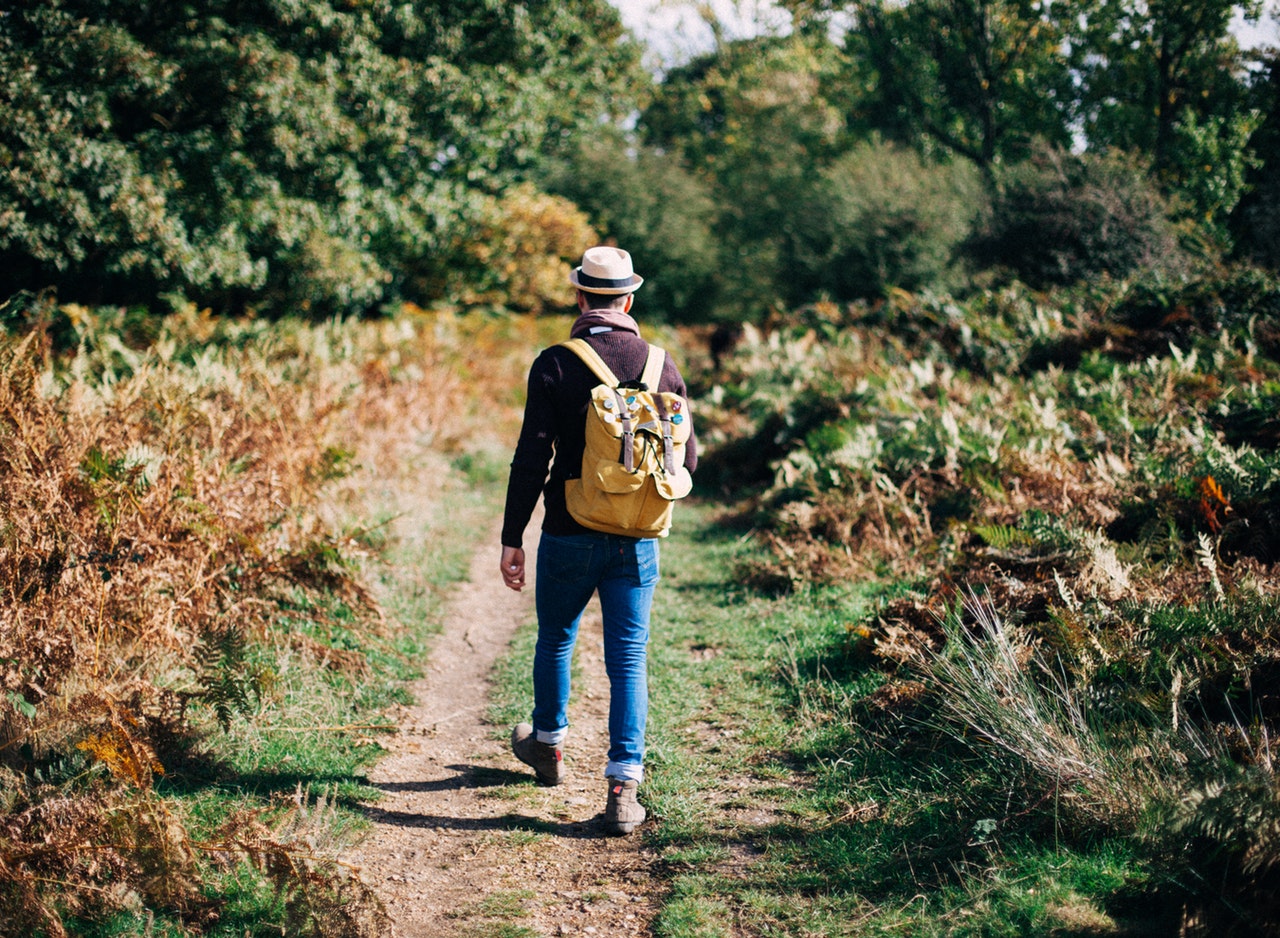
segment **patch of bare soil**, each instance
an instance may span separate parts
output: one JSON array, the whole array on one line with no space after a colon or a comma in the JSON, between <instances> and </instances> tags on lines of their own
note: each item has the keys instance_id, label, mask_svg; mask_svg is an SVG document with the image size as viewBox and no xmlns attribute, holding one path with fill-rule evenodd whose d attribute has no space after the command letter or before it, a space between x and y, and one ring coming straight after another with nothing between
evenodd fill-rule
<instances>
[{"instance_id":1,"label":"patch of bare soil","mask_svg":"<svg viewBox=\"0 0 1280 938\"><path fill-rule=\"evenodd\" d=\"M503 587L498 569L500 545L496 534L474 552L469 581L456 588L442 633L434 643L426 676L411 689L417 703L399 713L400 732L385 744L390 751L370 774L370 783L386 795L365 809L375 828L344 860L361 868L361 877L386 903L397 938L440 938L444 936L633 936L647 933L657 908L652 853L641 846L642 830L627 837L606 837L603 828L608 692L603 663L599 610L594 600L582 622L578 645L579 667L571 709L571 734L564 747L568 782L552 789L537 786L530 771L510 753L509 727L495 728L485 722L489 674L519 625L533 618L533 549L529 549L530 584L519 594Z\"/></svg>"}]
</instances>

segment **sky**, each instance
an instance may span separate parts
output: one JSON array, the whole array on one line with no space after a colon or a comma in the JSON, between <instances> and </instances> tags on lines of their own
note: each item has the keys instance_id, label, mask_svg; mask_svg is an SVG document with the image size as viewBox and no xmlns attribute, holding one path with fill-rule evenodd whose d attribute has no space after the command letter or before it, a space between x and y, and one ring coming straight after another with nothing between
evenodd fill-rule
<instances>
[{"instance_id":1,"label":"sky","mask_svg":"<svg viewBox=\"0 0 1280 938\"><path fill-rule=\"evenodd\" d=\"M1280 7L1278 0L1269 0L1265 5L1267 11L1257 24L1247 24L1238 15L1232 25L1243 48L1263 46L1280 46Z\"/></svg>"},{"instance_id":2,"label":"sky","mask_svg":"<svg viewBox=\"0 0 1280 938\"><path fill-rule=\"evenodd\" d=\"M655 57L653 67L668 66L683 62L714 47L713 32L697 11L698 3L687 0L609 0L619 11L624 25L648 45ZM730 39L743 38L772 31L785 31L789 23L789 16L767 0L706 0L705 5L714 10Z\"/></svg>"},{"instance_id":3,"label":"sky","mask_svg":"<svg viewBox=\"0 0 1280 938\"><path fill-rule=\"evenodd\" d=\"M652 60L649 65L656 69L681 63L696 55L710 50L714 44L712 31L696 11L698 6L709 6L725 26L727 38L741 38L762 33L786 31L788 16L769 0L704 0L700 3L689 0L609 0L619 11L625 26L650 47ZM1257 24L1246 24L1238 16L1234 28L1243 48L1280 44L1280 26L1276 18L1280 5L1280 0L1267 0L1265 5L1268 11Z\"/></svg>"}]
</instances>

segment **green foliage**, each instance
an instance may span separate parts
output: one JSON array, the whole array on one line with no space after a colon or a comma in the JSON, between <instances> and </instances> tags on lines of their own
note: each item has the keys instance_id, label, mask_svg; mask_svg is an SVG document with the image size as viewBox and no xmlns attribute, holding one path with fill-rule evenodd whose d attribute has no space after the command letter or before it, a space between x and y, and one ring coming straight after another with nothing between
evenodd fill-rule
<instances>
[{"instance_id":1,"label":"green foliage","mask_svg":"<svg viewBox=\"0 0 1280 938\"><path fill-rule=\"evenodd\" d=\"M210 623L202 629L194 656L198 665L199 697L213 709L217 721L224 731L229 730L234 715L251 713L251 692L253 679L248 670L248 642L236 622Z\"/></svg>"},{"instance_id":2,"label":"green foliage","mask_svg":"<svg viewBox=\"0 0 1280 938\"><path fill-rule=\"evenodd\" d=\"M1280 899L1280 788L1272 765L1264 765L1232 771L1227 777L1213 780L1193 790L1178 804L1169 809L1170 834L1190 835L1204 854L1209 868L1200 870L1199 875L1222 884L1223 898L1229 902L1238 893L1247 890L1259 899L1247 912L1257 925L1264 927Z\"/></svg>"},{"instance_id":3,"label":"green foliage","mask_svg":"<svg viewBox=\"0 0 1280 938\"><path fill-rule=\"evenodd\" d=\"M1199 235L1218 251L1230 245L1226 222L1246 190L1247 173L1264 157L1248 147L1259 121L1258 115L1249 112L1224 116L1198 117L1192 112L1185 115L1175 129L1176 164L1167 175L1174 181L1171 186L1181 204L1179 213L1199 227Z\"/></svg>"},{"instance_id":4,"label":"green foliage","mask_svg":"<svg viewBox=\"0 0 1280 938\"><path fill-rule=\"evenodd\" d=\"M807 219L813 243L796 265L808 275L803 286L841 300L880 297L892 286L914 291L951 285L959 247L966 238L983 201L981 182L971 164L955 161L943 164L929 164L911 151L892 145L863 143L827 166Z\"/></svg>"},{"instance_id":5,"label":"green foliage","mask_svg":"<svg viewBox=\"0 0 1280 938\"><path fill-rule=\"evenodd\" d=\"M715 392L700 403L710 471L723 459L730 478L758 487L753 499L736 490L756 553L742 561L734 577L759 591L758 601L802 603L825 584L838 589L876 574L915 586L829 640L821 677L795 681L820 702L799 701L796 714L831 713L820 758L849 766L828 808L843 845L826 856L834 878L878 851L879 817L936 864L958 872L935 879L910 869L911 886L945 898L918 919L929 923L968 889L967 864L986 870L982 895L997 895L1002 912L975 920L975 934L1015 920L1023 930L1050 930L1056 911L1003 879L1005 864L1020 864L1027 843L1055 843L1057 855L1087 855L1102 838L1133 856L1129 884L1061 900L1101 917L1099 894L1146 904L1154 894L1178 897L1160 921L1205 920L1217 929L1264 920L1274 901L1274 769L1269 751L1280 710L1270 689L1280 668L1275 595L1280 544L1280 427L1273 416L1280 375L1280 346L1270 325L1280 293L1268 272L1242 267L1187 281L1151 275L1129 286L1097 281L1039 295L1014 287L958 299L891 293L882 303L814 304L766 339L748 331ZM878 859L881 878L868 887L892 896L908 874ZM885 751L906 762L908 777L886 778ZM910 804L884 805L889 790L912 792Z\"/></svg>"},{"instance_id":6,"label":"green foliage","mask_svg":"<svg viewBox=\"0 0 1280 938\"><path fill-rule=\"evenodd\" d=\"M1073 837L1096 827L1132 834L1148 805L1176 794L1176 779L1182 756L1137 720L1120 728L1101 724L1086 688L1079 687L1061 659L1049 658L1003 621L985 598L970 593L944 625L946 640L943 651L929 658L930 687L938 696L940 716L954 724L952 731L963 741L972 736L995 748L988 754L998 763L1009 757L1015 764L1003 770L1015 775L1031 773L1022 783L1055 794L1061 822L1073 826ZM1130 754L1137 748L1148 755L1140 761Z\"/></svg>"},{"instance_id":7,"label":"green foliage","mask_svg":"<svg viewBox=\"0 0 1280 938\"><path fill-rule=\"evenodd\" d=\"M1183 265L1156 215L1171 207L1187 242L1211 257L1236 236L1242 252L1268 263L1271 231L1267 133L1252 133L1272 107L1274 82L1252 78L1226 27L1234 13L1257 14L1258 3L1155 4L1138 8L1118 0L965 0L793 0L788 34L729 41L652 81L605 0L506 5L477 0L449 4L273 0L249 10L224 0L200 8L113 8L96 0L69 0L14 10L0 24L0 295L54 288L64 301L119 304L148 313L188 300L219 312L299 313L312 317L381 311L392 303L508 306L533 312L560 304L564 265L595 237L623 242L651 272L652 313L673 320L765 321L779 310L819 297L873 296L888 287L958 287L951 249L988 200L949 160L971 163L996 190L1002 212L985 258L1045 283L1101 271L1121 278L1169 246L1168 267ZM1060 149L1082 145L1100 166L1113 148L1147 168L1170 202L1156 207L1120 170L1090 170L1092 181L1057 181L1020 165L1042 145ZM1051 245L1070 242L1049 257L1017 257L1020 244ZM881 138L924 158L876 158ZM858 29L830 31L823 19L835 11L853 17ZM586 213L526 188L530 179L575 202Z\"/></svg>"},{"instance_id":8,"label":"green foliage","mask_svg":"<svg viewBox=\"0 0 1280 938\"><path fill-rule=\"evenodd\" d=\"M677 155L648 147L632 148L624 138L611 136L602 130L586 138L580 150L563 160L550 175L547 185L581 207L604 238L614 240L632 253L636 269L647 277L639 312L642 318L680 322L706 321L714 309L720 284L719 265L722 259L712 232L717 213L707 182L686 169Z\"/></svg>"},{"instance_id":9,"label":"green foliage","mask_svg":"<svg viewBox=\"0 0 1280 938\"><path fill-rule=\"evenodd\" d=\"M155 303L157 295L182 296L219 310L252 309L319 316L372 309L399 296L426 304L485 199L579 128L627 109L618 92L637 76L638 52L622 41L617 12L599 0L514 7L481 2L335 5L323 0L242 5L220 2L200 8L113 7L89 0L16 9L0 19L0 257L0 295L53 285L65 300Z\"/></svg>"},{"instance_id":10,"label":"green foliage","mask_svg":"<svg viewBox=\"0 0 1280 938\"><path fill-rule=\"evenodd\" d=\"M943 149L989 171L1002 161L1018 161L1036 139L1067 145L1072 93L1061 28L1045 6L1032 0L979 0L959 3L936 0L900 4L874 0L852 0L832 5L850 11L859 25L847 35L848 65L853 81L868 90L859 103L872 127L902 144Z\"/></svg>"},{"instance_id":11,"label":"green foliage","mask_svg":"<svg viewBox=\"0 0 1280 938\"><path fill-rule=\"evenodd\" d=\"M975 241L974 252L981 264L1007 268L1033 286L1066 285L1107 275L1119 279L1153 270L1179 272L1187 267L1164 201L1142 167L1121 156L1075 155L1052 149L1040 149L1033 159L1002 172L989 223Z\"/></svg>"},{"instance_id":12,"label":"green foliage","mask_svg":"<svg viewBox=\"0 0 1280 938\"><path fill-rule=\"evenodd\" d=\"M844 131L840 110L829 89L838 61L832 43L821 35L797 34L783 38L766 37L725 43L714 52L670 71L639 118L640 139L650 146L675 155L702 184L715 206L714 234L718 240L716 310L731 321L757 321L777 305L804 300L795 283L803 274L797 260L807 252L802 235L810 222L818 169L842 148Z\"/></svg>"},{"instance_id":13,"label":"green foliage","mask_svg":"<svg viewBox=\"0 0 1280 938\"><path fill-rule=\"evenodd\" d=\"M1246 173L1269 152L1263 141L1249 139L1258 122L1258 110L1250 94L1252 65L1239 48L1230 23L1240 17L1257 19L1263 6L1255 0L1215 0L1195 4L1168 2L1139 5L1111 0L1080 0L1054 6L1068 38L1073 73L1078 81L1073 108L1080 135L1094 152L1117 150L1142 157L1179 217L1210 254L1230 247L1227 224L1246 188Z\"/></svg>"},{"instance_id":14,"label":"green foliage","mask_svg":"<svg viewBox=\"0 0 1280 938\"><path fill-rule=\"evenodd\" d=\"M1161 333L1176 344L1185 346L1217 336L1223 332L1244 337L1267 357L1274 359L1280 347L1276 346L1271 323L1280 312L1280 279L1273 273L1250 267L1240 267L1185 282L1172 281L1162 278L1139 280L1124 294L1109 315L1112 320L1134 331Z\"/></svg>"},{"instance_id":15,"label":"green foliage","mask_svg":"<svg viewBox=\"0 0 1280 938\"><path fill-rule=\"evenodd\" d=\"M1221 221L1239 193L1232 180L1241 171L1240 133L1249 120L1239 75L1240 52L1228 26L1236 13L1259 15L1262 5L1254 0L1208 0L1198 3L1165 2L1137 5L1117 0L1082 0L1066 4L1058 12L1071 38L1071 63L1080 81L1078 111L1085 135L1093 149L1115 148L1144 155L1170 189L1187 194L1200 214ZM1216 165L1205 160L1213 152L1221 157Z\"/></svg>"},{"instance_id":16,"label":"green foliage","mask_svg":"<svg viewBox=\"0 0 1280 938\"><path fill-rule=\"evenodd\" d=\"M995 551L1034 557L1060 557L1080 549L1078 536L1062 519L1042 510L1032 510L1019 518L1016 525L1000 524L972 524L969 530Z\"/></svg>"},{"instance_id":17,"label":"green foliage","mask_svg":"<svg viewBox=\"0 0 1280 938\"><path fill-rule=\"evenodd\" d=\"M1265 94L1250 95L1249 64L1227 31L1232 13L1257 14L1258 3L1150 4L1089 0L1047 4L1025 0L890 2L873 0L797 0L786 4L796 28L788 37L721 44L716 52L668 72L640 120L641 139L681 156L714 195L726 269L741 270L725 297L726 318L757 320L772 305L793 306L820 296L874 295L882 281L917 290L951 267L947 246L988 201L970 185L943 194L921 173L859 170L845 182L840 178L881 137L927 158L930 166L945 157L977 166L997 202L998 214L979 260L1029 278L1037 287L1106 275L1122 278L1153 264L1180 273L1186 266L1185 250L1211 261L1229 244L1226 221L1251 187L1258 193L1237 216L1235 231L1257 245L1268 240L1267 173L1249 174L1274 148L1250 136L1267 107ZM1083 149L1084 157L1053 160L1043 154ZM771 106L782 99L790 102L781 114Z\"/></svg>"},{"instance_id":18,"label":"green foliage","mask_svg":"<svg viewBox=\"0 0 1280 938\"><path fill-rule=\"evenodd\" d=\"M1097 156L1116 149L1150 164L1165 193L1176 194L1180 212L1211 241L1220 239L1222 227L1243 190L1244 173L1251 160L1247 139L1254 122L1246 92L1245 62L1228 27L1235 13L1259 15L1258 2L1157 3L1138 5L1120 0L1085 0L1048 4L1017 0L896 4L873 0L852 0L844 3L790 4L799 10L834 8L851 12L859 25L847 38L850 84L867 90L858 98L857 113L871 128L912 147L942 147L989 171L1023 161L1038 141L1062 148L1082 142Z\"/></svg>"}]
</instances>

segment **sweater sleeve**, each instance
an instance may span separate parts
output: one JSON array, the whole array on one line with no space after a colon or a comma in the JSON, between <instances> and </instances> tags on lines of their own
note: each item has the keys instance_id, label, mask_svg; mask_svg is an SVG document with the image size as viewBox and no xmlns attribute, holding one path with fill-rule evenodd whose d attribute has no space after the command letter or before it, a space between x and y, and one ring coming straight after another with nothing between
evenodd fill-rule
<instances>
[{"instance_id":1,"label":"sweater sleeve","mask_svg":"<svg viewBox=\"0 0 1280 938\"><path fill-rule=\"evenodd\" d=\"M545 485L554 449L555 435L555 413L545 353L536 360L530 370L525 408L521 431L511 465L507 490L501 540L503 546L523 548L523 535Z\"/></svg>"}]
</instances>

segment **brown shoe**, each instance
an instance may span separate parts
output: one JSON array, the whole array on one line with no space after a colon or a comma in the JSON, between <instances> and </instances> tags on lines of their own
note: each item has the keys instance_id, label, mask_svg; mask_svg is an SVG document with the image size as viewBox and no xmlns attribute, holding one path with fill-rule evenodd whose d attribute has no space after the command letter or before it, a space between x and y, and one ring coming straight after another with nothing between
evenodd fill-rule
<instances>
[{"instance_id":1,"label":"brown shoe","mask_svg":"<svg viewBox=\"0 0 1280 938\"><path fill-rule=\"evenodd\" d=\"M606 833L617 835L629 834L646 819L646 810L637 800L638 781L608 778L609 788L605 817Z\"/></svg>"},{"instance_id":2,"label":"brown shoe","mask_svg":"<svg viewBox=\"0 0 1280 938\"><path fill-rule=\"evenodd\" d=\"M536 738L533 727L526 723L520 723L513 729L511 740L512 751L519 760L533 768L538 782L546 786L555 786L562 783L565 775L562 760L562 752L554 746L540 742Z\"/></svg>"}]
</instances>

